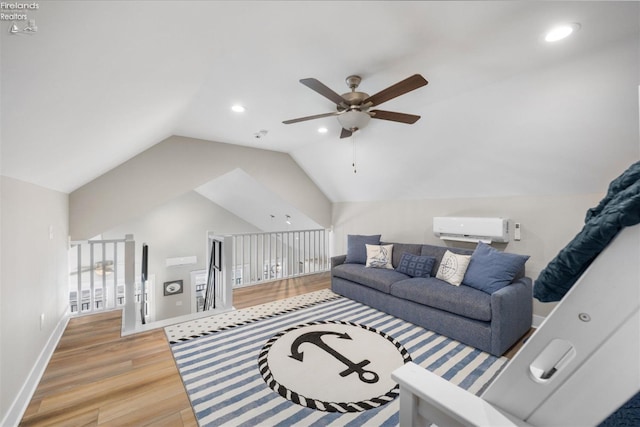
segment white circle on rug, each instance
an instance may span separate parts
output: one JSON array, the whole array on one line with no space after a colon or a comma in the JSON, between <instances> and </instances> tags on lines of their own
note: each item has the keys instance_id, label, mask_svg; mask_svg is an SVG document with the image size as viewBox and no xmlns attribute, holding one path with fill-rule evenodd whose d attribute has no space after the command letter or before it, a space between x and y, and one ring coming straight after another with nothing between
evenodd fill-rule
<instances>
[{"instance_id":1,"label":"white circle on rug","mask_svg":"<svg viewBox=\"0 0 640 427\"><path fill-rule=\"evenodd\" d=\"M391 378L391 373L412 359L401 344L388 335L365 325L341 321L319 321L293 327L277 334L266 343L261 352L258 361L261 374L268 386L285 398L301 405L329 412L357 412L378 407L394 399L398 394L398 386Z\"/></svg>"}]
</instances>

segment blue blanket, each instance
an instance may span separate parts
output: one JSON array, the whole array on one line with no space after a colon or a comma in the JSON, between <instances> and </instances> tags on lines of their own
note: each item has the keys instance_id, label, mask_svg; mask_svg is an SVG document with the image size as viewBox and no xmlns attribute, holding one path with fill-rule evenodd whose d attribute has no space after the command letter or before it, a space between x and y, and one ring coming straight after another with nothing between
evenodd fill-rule
<instances>
[{"instance_id":1,"label":"blue blanket","mask_svg":"<svg viewBox=\"0 0 640 427\"><path fill-rule=\"evenodd\" d=\"M623 174L611 182L607 194L596 207L589 209L586 215L584 227L574 238L545 268L540 274L534 285L534 297L543 302L559 301L569 290L590 264L624 227L630 226L640 223L640 161L630 166Z\"/></svg>"}]
</instances>

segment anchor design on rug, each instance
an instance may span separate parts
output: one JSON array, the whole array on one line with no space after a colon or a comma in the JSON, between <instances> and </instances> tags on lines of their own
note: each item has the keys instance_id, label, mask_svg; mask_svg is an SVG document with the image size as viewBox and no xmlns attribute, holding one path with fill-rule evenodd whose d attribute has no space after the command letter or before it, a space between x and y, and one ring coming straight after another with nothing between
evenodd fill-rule
<instances>
[{"instance_id":1,"label":"anchor design on rug","mask_svg":"<svg viewBox=\"0 0 640 427\"><path fill-rule=\"evenodd\" d=\"M291 347L291 354L289 357L301 362L303 361L303 352L299 351L299 347L305 343L310 343L315 345L334 357L339 361L347 366L347 369L339 373L343 378L353 373L357 373L361 381L367 383L376 383L379 379L378 373L363 368L372 362L365 360L357 363L353 362L343 355L325 343L321 338L325 335L336 335L338 338L351 340L352 338L346 333L341 333L330 331L316 331L303 334L296 338Z\"/></svg>"}]
</instances>

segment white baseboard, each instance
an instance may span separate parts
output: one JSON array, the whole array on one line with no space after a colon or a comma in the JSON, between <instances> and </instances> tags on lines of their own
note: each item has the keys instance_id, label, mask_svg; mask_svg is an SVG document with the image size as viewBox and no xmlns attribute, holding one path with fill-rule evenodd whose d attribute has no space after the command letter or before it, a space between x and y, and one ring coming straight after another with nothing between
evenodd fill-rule
<instances>
[{"instance_id":1,"label":"white baseboard","mask_svg":"<svg viewBox=\"0 0 640 427\"><path fill-rule=\"evenodd\" d=\"M12 403L0 425L5 427L18 426L42 377L52 355L68 323L70 317L68 309L57 324L35 363L21 389Z\"/></svg>"},{"instance_id":2,"label":"white baseboard","mask_svg":"<svg viewBox=\"0 0 640 427\"><path fill-rule=\"evenodd\" d=\"M540 326L545 319L545 317L537 315L533 315L532 326L532 327L537 328Z\"/></svg>"}]
</instances>

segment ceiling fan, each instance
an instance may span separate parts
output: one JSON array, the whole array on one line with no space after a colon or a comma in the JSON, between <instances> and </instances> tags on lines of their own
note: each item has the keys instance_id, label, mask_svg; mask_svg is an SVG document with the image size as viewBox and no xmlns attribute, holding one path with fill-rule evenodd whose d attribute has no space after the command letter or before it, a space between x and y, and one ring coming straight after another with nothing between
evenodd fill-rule
<instances>
[{"instance_id":1,"label":"ceiling fan","mask_svg":"<svg viewBox=\"0 0 640 427\"><path fill-rule=\"evenodd\" d=\"M89 271L94 271L98 275L106 275L110 274L114 272L114 268L113 266L114 262L111 260L107 260L103 262L101 261L95 263L93 267L89 266L83 266L79 273L83 273ZM79 271L74 271L70 274L77 275Z\"/></svg>"},{"instance_id":2,"label":"ceiling fan","mask_svg":"<svg viewBox=\"0 0 640 427\"><path fill-rule=\"evenodd\" d=\"M354 132L363 128L371 118L386 120L409 124L415 123L421 116L382 110L371 110L369 109L397 97L426 85L428 81L419 74L415 74L371 96L363 92L356 91L362 79L358 75L353 75L346 78L346 82L351 91L340 95L316 79L312 78L300 79L301 83L335 103L337 111L283 121L284 125L336 115L342 127L340 138L350 137Z\"/></svg>"}]
</instances>

